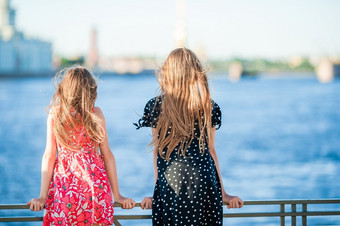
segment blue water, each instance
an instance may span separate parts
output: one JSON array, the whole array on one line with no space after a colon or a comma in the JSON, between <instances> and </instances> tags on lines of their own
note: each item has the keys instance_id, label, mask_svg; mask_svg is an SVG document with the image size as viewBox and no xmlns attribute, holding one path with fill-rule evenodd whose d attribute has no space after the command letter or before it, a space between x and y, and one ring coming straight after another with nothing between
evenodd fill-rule
<instances>
[{"instance_id":1,"label":"blue water","mask_svg":"<svg viewBox=\"0 0 340 226\"><path fill-rule=\"evenodd\" d=\"M216 146L225 188L228 193L239 196L245 200L304 199L340 198L340 113L340 79L328 84L321 84L312 76L281 78L272 78L261 76L256 79L243 79L237 83L231 83L224 77L211 75L212 96L222 109L222 126L216 133ZM0 204L22 204L39 195L40 187L40 166L45 143L47 107L54 90L51 78L18 79L0 80ZM153 168L151 148L147 146L151 138L151 131L147 129L136 130L132 123L138 120L148 99L156 95L157 81L153 76L134 76L102 77L99 85L97 105L101 108L106 118L110 145L117 161L119 182L121 193L140 202L144 196L151 196L153 191ZM225 225L279 225L279 218L263 218L261 219L224 219ZM308 219L309 225L334 225L340 222L340 217L312 217ZM151 225L151 220L141 221L122 221L123 225ZM233 212L259 212L264 209L247 206ZM138 209L123 212L117 208L116 213L131 213L148 214L151 212ZM32 213L28 211L21 211L19 215L41 216L43 213ZM0 216L13 214L16 212L0 211ZM42 224L37 222L15 225L37 225Z\"/></svg>"}]
</instances>

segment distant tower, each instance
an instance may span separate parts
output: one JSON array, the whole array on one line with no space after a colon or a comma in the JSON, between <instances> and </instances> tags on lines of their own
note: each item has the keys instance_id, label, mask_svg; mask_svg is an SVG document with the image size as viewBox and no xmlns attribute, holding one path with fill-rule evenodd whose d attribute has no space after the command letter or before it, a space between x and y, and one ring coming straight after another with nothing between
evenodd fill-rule
<instances>
[{"instance_id":1,"label":"distant tower","mask_svg":"<svg viewBox=\"0 0 340 226\"><path fill-rule=\"evenodd\" d=\"M1 38L5 41L7 41L13 38L13 37L16 33L15 24L15 10L10 7L10 1L8 0L0 0L0 34Z\"/></svg>"},{"instance_id":2,"label":"distant tower","mask_svg":"<svg viewBox=\"0 0 340 226\"><path fill-rule=\"evenodd\" d=\"M9 1L7 0L0 0L0 29L2 30L5 26L9 24Z\"/></svg>"},{"instance_id":3,"label":"distant tower","mask_svg":"<svg viewBox=\"0 0 340 226\"><path fill-rule=\"evenodd\" d=\"M186 0L176 0L176 15L175 28L174 33L175 47L184 47L186 44Z\"/></svg>"},{"instance_id":4,"label":"distant tower","mask_svg":"<svg viewBox=\"0 0 340 226\"><path fill-rule=\"evenodd\" d=\"M98 48L97 41L97 31L96 29L92 29L91 31L90 38L90 46L88 54L86 61L86 64L91 67L94 68L98 66L99 58Z\"/></svg>"}]
</instances>

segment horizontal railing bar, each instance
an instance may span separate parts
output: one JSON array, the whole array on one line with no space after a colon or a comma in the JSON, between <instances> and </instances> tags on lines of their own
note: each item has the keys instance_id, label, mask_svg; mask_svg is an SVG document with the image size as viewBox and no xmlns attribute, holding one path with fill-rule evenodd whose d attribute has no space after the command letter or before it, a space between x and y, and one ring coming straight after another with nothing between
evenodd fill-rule
<instances>
[{"instance_id":1,"label":"horizontal railing bar","mask_svg":"<svg viewBox=\"0 0 340 226\"><path fill-rule=\"evenodd\" d=\"M29 206L24 204L14 204L8 205L10 204L4 204L6 205L1 204L0 206L0 210L4 210L8 209L6 210L13 209L29 209Z\"/></svg>"},{"instance_id":2,"label":"horizontal railing bar","mask_svg":"<svg viewBox=\"0 0 340 226\"><path fill-rule=\"evenodd\" d=\"M277 200L257 201L244 201L244 205L271 205L290 204L340 204L340 199L325 199L323 200ZM24 204L0 204L0 210L3 209L29 209L29 206ZM118 203L114 203L114 207L121 207L122 205ZM136 203L135 207L140 207L142 203ZM224 206L227 203L223 203Z\"/></svg>"},{"instance_id":3,"label":"horizontal railing bar","mask_svg":"<svg viewBox=\"0 0 340 226\"><path fill-rule=\"evenodd\" d=\"M227 213L223 214L223 218L233 218L254 217L266 217L295 216L330 216L339 215L340 217L340 211L328 211L330 212L322 211L314 211L312 212L275 212L253 213ZM38 221L42 221L44 217L0 217L0 222L19 222ZM151 215L114 215L114 218L118 220L134 220L147 219L151 219Z\"/></svg>"},{"instance_id":4,"label":"horizontal railing bar","mask_svg":"<svg viewBox=\"0 0 340 226\"><path fill-rule=\"evenodd\" d=\"M330 216L339 215L340 217L340 211L315 211L311 212L273 212L253 213L227 213L223 214L224 219L225 218L234 217L271 217L290 216Z\"/></svg>"},{"instance_id":5,"label":"horizontal railing bar","mask_svg":"<svg viewBox=\"0 0 340 226\"><path fill-rule=\"evenodd\" d=\"M24 222L39 221L43 221L43 217L0 217L0 222Z\"/></svg>"},{"instance_id":6,"label":"horizontal railing bar","mask_svg":"<svg viewBox=\"0 0 340 226\"><path fill-rule=\"evenodd\" d=\"M304 219L308 216L323 216L340 215L340 211L312 211L308 212L307 209L303 207L303 210L299 212L294 212L293 210L290 212L270 212L248 213L227 213L223 214L223 218L252 217L293 217L300 216ZM301 204L305 207L308 204L340 204L340 199L325 199L321 200L278 200L256 201L245 201L243 205L276 205L297 204ZM38 221L42 221L44 217L0 217L0 222L21 222ZM115 215L115 220L126 220L147 219L151 219L151 215ZM12 205L4 204L0 204L0 210L23 209L29 209L29 206L24 204L16 204ZM114 203L114 207L122 207L122 205L118 203ZM135 207L141 207L141 203L136 203ZM226 203L223 204L226 205Z\"/></svg>"},{"instance_id":7,"label":"horizontal railing bar","mask_svg":"<svg viewBox=\"0 0 340 226\"><path fill-rule=\"evenodd\" d=\"M153 217L150 215L114 215L114 218L118 220L122 220L137 219L150 219Z\"/></svg>"},{"instance_id":8,"label":"horizontal railing bar","mask_svg":"<svg viewBox=\"0 0 340 226\"><path fill-rule=\"evenodd\" d=\"M289 204L338 204L336 203L340 204L340 199L326 199L322 200L276 200L258 201L245 201L244 204L247 205L270 205Z\"/></svg>"}]
</instances>

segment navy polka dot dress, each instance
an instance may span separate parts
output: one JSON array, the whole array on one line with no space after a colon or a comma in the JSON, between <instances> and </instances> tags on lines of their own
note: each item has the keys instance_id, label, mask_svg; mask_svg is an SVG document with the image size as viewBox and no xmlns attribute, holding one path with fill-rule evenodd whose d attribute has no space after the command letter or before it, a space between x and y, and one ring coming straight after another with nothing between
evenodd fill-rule
<instances>
[{"instance_id":1,"label":"navy polka dot dress","mask_svg":"<svg viewBox=\"0 0 340 226\"><path fill-rule=\"evenodd\" d=\"M215 165L207 146L203 155L199 150L198 145L199 139L195 138L186 151L186 157L177 153L178 147L172 152L169 161L161 158L158 153L157 159L158 177L156 183L153 197L152 212L152 219L153 225L222 225L223 214L222 207L222 194L221 185ZM143 116L139 121L139 125L136 124L138 129L141 127L151 127L156 128L157 124L157 120L160 113L161 99L155 97L148 101L145 107ZM218 129L221 124L221 112L219 106L212 101L212 126ZM198 128L194 131L199 131Z\"/></svg>"}]
</instances>

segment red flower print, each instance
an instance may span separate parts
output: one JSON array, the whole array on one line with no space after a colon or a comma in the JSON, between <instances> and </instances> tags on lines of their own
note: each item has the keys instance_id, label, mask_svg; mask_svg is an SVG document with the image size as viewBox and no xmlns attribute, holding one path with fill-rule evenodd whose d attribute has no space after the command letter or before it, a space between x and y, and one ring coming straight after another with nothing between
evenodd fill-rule
<instances>
[{"instance_id":1,"label":"red flower print","mask_svg":"<svg viewBox=\"0 0 340 226\"><path fill-rule=\"evenodd\" d=\"M93 200L92 192L90 191L85 193L84 193L86 200L92 202Z\"/></svg>"},{"instance_id":2,"label":"red flower print","mask_svg":"<svg viewBox=\"0 0 340 226\"><path fill-rule=\"evenodd\" d=\"M66 182L67 183L63 183L62 186L62 191L65 192L69 189L70 183Z\"/></svg>"},{"instance_id":3,"label":"red flower print","mask_svg":"<svg viewBox=\"0 0 340 226\"><path fill-rule=\"evenodd\" d=\"M102 200L108 200L112 199L112 198L111 194L105 193L103 193L101 197ZM111 190L110 191L111 193Z\"/></svg>"},{"instance_id":4,"label":"red flower print","mask_svg":"<svg viewBox=\"0 0 340 226\"><path fill-rule=\"evenodd\" d=\"M97 220L98 220L102 217L103 213L103 207L98 205L95 207L95 215Z\"/></svg>"},{"instance_id":5,"label":"red flower print","mask_svg":"<svg viewBox=\"0 0 340 226\"><path fill-rule=\"evenodd\" d=\"M105 169L104 163L102 159L100 158L102 157L99 157L93 160L93 161L97 166L98 167L101 169Z\"/></svg>"},{"instance_id":6,"label":"red flower print","mask_svg":"<svg viewBox=\"0 0 340 226\"><path fill-rule=\"evenodd\" d=\"M86 144L87 139L88 141L86 133L83 131L82 130L79 134L78 139L78 143L81 144Z\"/></svg>"},{"instance_id":7,"label":"red flower print","mask_svg":"<svg viewBox=\"0 0 340 226\"><path fill-rule=\"evenodd\" d=\"M54 220L54 225L64 225L62 226L66 225L65 218L63 217L55 217Z\"/></svg>"},{"instance_id":8,"label":"red flower print","mask_svg":"<svg viewBox=\"0 0 340 226\"><path fill-rule=\"evenodd\" d=\"M98 171L94 171L91 173L91 177L94 179L91 179L95 182L96 182L101 179L101 175L102 176L100 172Z\"/></svg>"},{"instance_id":9,"label":"red flower print","mask_svg":"<svg viewBox=\"0 0 340 226\"><path fill-rule=\"evenodd\" d=\"M58 152L54 170L53 179L50 185L43 223L44 226L55 225L63 225L61 226L75 225L88 226L93 224L104 225L113 225L113 213L114 211L112 203L111 188L107 176L103 160L98 154L98 147L96 143L91 140L90 136L86 135L86 131L81 128L68 128L71 130L69 134L75 146L81 145L83 147L78 150L70 150L57 142Z\"/></svg>"},{"instance_id":10,"label":"red flower print","mask_svg":"<svg viewBox=\"0 0 340 226\"><path fill-rule=\"evenodd\" d=\"M82 180L80 183L80 188L85 191L85 189L88 189L89 187L89 183L91 183L86 180Z\"/></svg>"},{"instance_id":11,"label":"red flower print","mask_svg":"<svg viewBox=\"0 0 340 226\"><path fill-rule=\"evenodd\" d=\"M76 201L74 197L71 198L70 196L65 196L65 197L62 201L63 203L61 204L61 208L64 213L67 214L70 212L74 212L76 208Z\"/></svg>"},{"instance_id":12,"label":"red flower print","mask_svg":"<svg viewBox=\"0 0 340 226\"><path fill-rule=\"evenodd\" d=\"M92 223L92 218L91 220L92 214L89 212L83 211L83 213L82 211L78 217L77 216L78 225L80 226L84 226L91 225Z\"/></svg>"}]
</instances>

